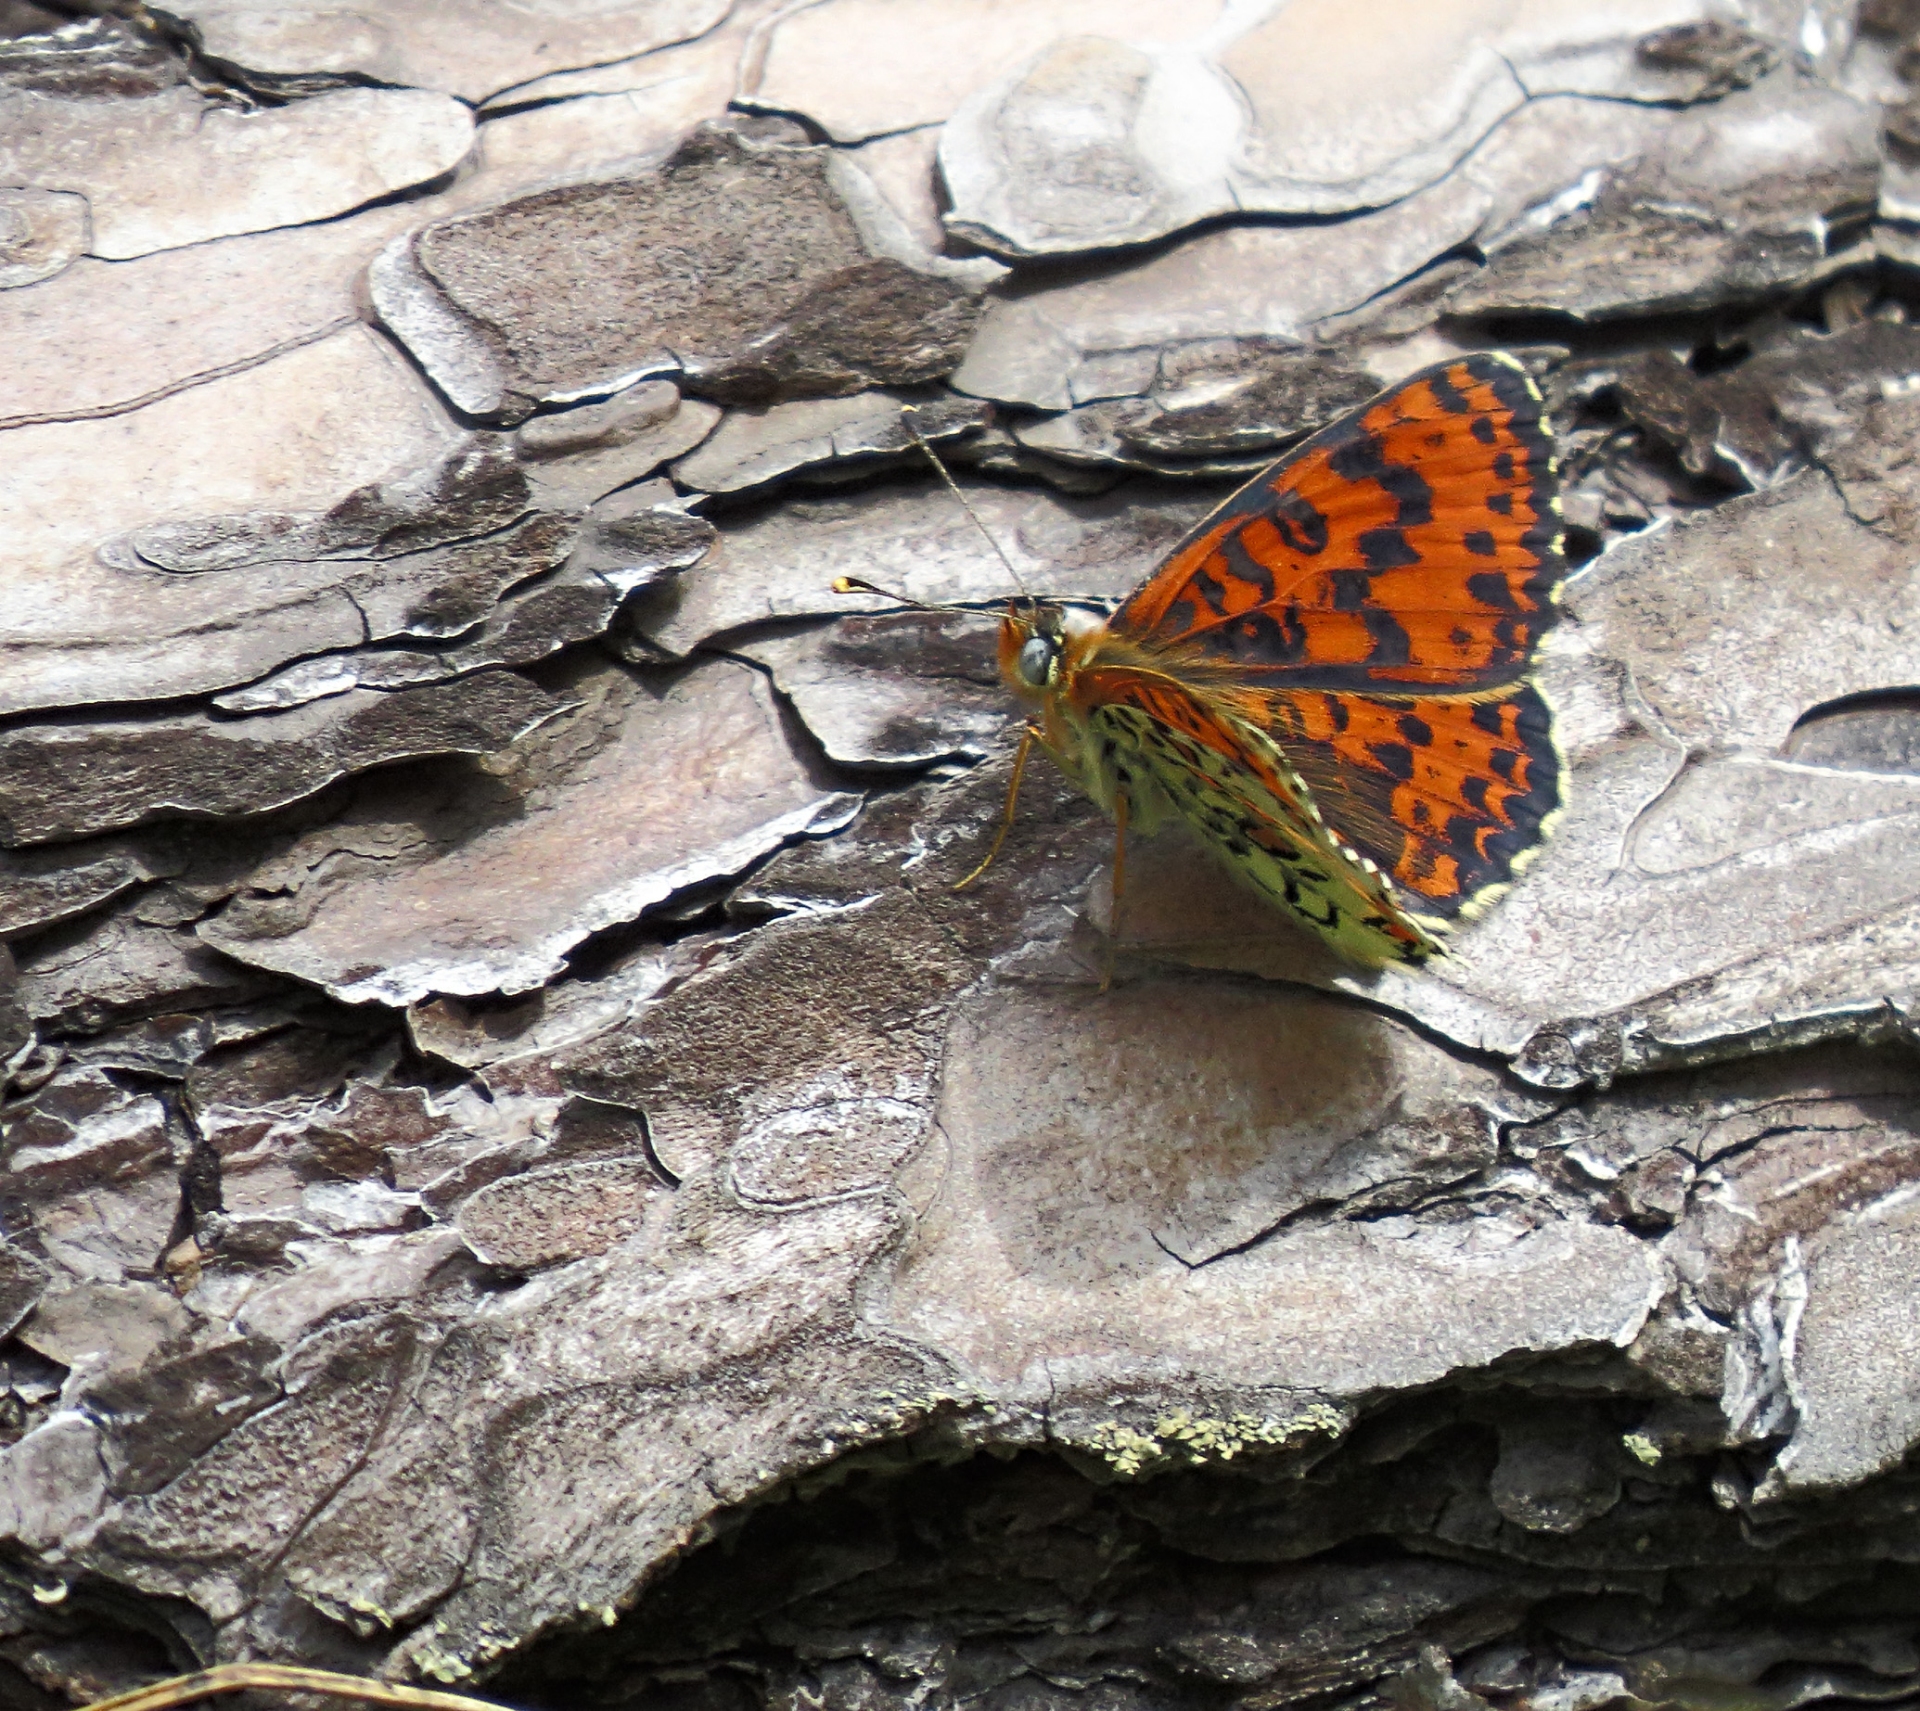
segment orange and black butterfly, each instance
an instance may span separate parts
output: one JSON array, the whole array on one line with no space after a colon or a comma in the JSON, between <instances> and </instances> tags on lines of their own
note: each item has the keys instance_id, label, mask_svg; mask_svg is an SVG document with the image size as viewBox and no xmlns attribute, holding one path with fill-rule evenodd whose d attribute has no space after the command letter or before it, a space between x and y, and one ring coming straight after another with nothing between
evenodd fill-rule
<instances>
[{"instance_id":1,"label":"orange and black butterfly","mask_svg":"<svg viewBox=\"0 0 1920 1711\"><path fill-rule=\"evenodd\" d=\"M1519 363L1501 354L1472 354L1422 372L1305 441L1226 501L1109 618L1024 598L1007 607L998 646L1007 685L1039 709L1023 740L1013 788L1036 742L1127 832L1179 817L1231 868L1357 964L1415 963L1442 948L1441 935L1500 896L1547 834L1563 806L1564 772L1549 705L1526 675L1564 573L1552 440L1539 392Z\"/></svg>"}]
</instances>

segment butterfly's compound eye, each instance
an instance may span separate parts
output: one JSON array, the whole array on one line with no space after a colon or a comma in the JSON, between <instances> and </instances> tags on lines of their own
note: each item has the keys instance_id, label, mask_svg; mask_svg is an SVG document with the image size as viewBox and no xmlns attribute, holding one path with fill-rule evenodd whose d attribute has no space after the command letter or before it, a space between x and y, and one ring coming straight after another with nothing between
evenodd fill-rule
<instances>
[{"instance_id":1,"label":"butterfly's compound eye","mask_svg":"<svg viewBox=\"0 0 1920 1711\"><path fill-rule=\"evenodd\" d=\"M1017 658L1017 670L1022 680L1035 689L1045 688L1049 681L1056 651L1054 643L1045 636L1036 635L1029 638L1021 648Z\"/></svg>"}]
</instances>

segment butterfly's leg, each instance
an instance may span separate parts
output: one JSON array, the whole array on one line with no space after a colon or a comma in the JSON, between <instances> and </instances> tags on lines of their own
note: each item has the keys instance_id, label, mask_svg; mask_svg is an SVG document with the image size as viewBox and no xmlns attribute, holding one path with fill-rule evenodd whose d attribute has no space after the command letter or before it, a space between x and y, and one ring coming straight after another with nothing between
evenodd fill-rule
<instances>
[{"instance_id":1,"label":"butterfly's leg","mask_svg":"<svg viewBox=\"0 0 1920 1711\"><path fill-rule=\"evenodd\" d=\"M1014 823L1018 798L1030 754L1039 734L1031 724L1024 729L1013 767L1000 827L984 859L952 887L955 892L968 888L988 870L998 856Z\"/></svg>"},{"instance_id":2,"label":"butterfly's leg","mask_svg":"<svg viewBox=\"0 0 1920 1711\"><path fill-rule=\"evenodd\" d=\"M1101 991L1106 991L1112 983L1115 961L1121 930L1121 915L1125 881L1125 845L1129 814L1128 796L1122 791L1116 793L1114 806L1116 835L1110 902L1108 940Z\"/></svg>"}]
</instances>

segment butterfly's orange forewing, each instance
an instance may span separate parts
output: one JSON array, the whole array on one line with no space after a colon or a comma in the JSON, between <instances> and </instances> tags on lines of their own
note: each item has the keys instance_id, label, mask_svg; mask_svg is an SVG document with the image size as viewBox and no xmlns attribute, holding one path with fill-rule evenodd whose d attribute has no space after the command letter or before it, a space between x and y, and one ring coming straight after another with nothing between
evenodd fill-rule
<instances>
[{"instance_id":1,"label":"butterfly's orange forewing","mask_svg":"<svg viewBox=\"0 0 1920 1711\"><path fill-rule=\"evenodd\" d=\"M1469 690L1505 683L1524 671L1535 642L1552 617L1554 589L1562 573L1552 496L1551 445L1537 396L1523 371L1501 358L1473 356L1417 376L1361 411L1316 435L1230 498L1126 601L1112 621L1114 632L1150 643L1190 642L1258 682L1289 688Z\"/></svg>"}]
</instances>

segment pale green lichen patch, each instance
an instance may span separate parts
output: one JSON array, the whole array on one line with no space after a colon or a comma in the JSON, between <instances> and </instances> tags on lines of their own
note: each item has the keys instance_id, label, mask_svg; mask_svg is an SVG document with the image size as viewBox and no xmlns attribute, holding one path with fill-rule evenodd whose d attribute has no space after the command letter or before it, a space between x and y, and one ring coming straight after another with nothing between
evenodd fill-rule
<instances>
[{"instance_id":1,"label":"pale green lichen patch","mask_svg":"<svg viewBox=\"0 0 1920 1711\"><path fill-rule=\"evenodd\" d=\"M1121 1477L1135 1477L1167 1468L1229 1461L1244 1452L1287 1448L1315 1436L1340 1436L1348 1429L1349 1417L1336 1407L1318 1403L1283 1418L1239 1412L1227 1417L1201 1416L1181 1407L1170 1411L1145 1432L1117 1421L1102 1422L1084 1436L1061 1441L1097 1454Z\"/></svg>"},{"instance_id":2,"label":"pale green lichen patch","mask_svg":"<svg viewBox=\"0 0 1920 1711\"><path fill-rule=\"evenodd\" d=\"M383 1629L391 1629L396 1626L397 1618L386 1610L376 1601L356 1594L346 1601L346 1608L355 1615L368 1619Z\"/></svg>"},{"instance_id":3,"label":"pale green lichen patch","mask_svg":"<svg viewBox=\"0 0 1920 1711\"><path fill-rule=\"evenodd\" d=\"M413 1648L412 1662L416 1670L425 1678L445 1684L456 1684L474 1680L474 1671L465 1660L453 1653L443 1649L431 1639L425 1639ZM428 1633L436 1635L440 1630L440 1624L436 1621Z\"/></svg>"},{"instance_id":4,"label":"pale green lichen patch","mask_svg":"<svg viewBox=\"0 0 1920 1711\"><path fill-rule=\"evenodd\" d=\"M1625 1448L1643 1464L1651 1467L1659 1463L1663 1453L1660 1447L1647 1435L1637 1432L1624 1433L1621 1440Z\"/></svg>"},{"instance_id":5,"label":"pale green lichen patch","mask_svg":"<svg viewBox=\"0 0 1920 1711\"><path fill-rule=\"evenodd\" d=\"M978 1392L956 1392L937 1389L911 1396L900 1396L892 1392L879 1392L873 1399L872 1420L861 1418L848 1422L851 1436L866 1437L896 1435L917 1429L939 1415L983 1408L990 1415L998 1413L999 1409Z\"/></svg>"},{"instance_id":6,"label":"pale green lichen patch","mask_svg":"<svg viewBox=\"0 0 1920 1711\"><path fill-rule=\"evenodd\" d=\"M482 1621L463 1637L457 1651L444 1650L437 1642L448 1631L445 1622L437 1616L409 1648L409 1661L421 1676L449 1685L458 1685L476 1680L482 1668L514 1649L517 1643L509 1631L494 1621Z\"/></svg>"}]
</instances>

